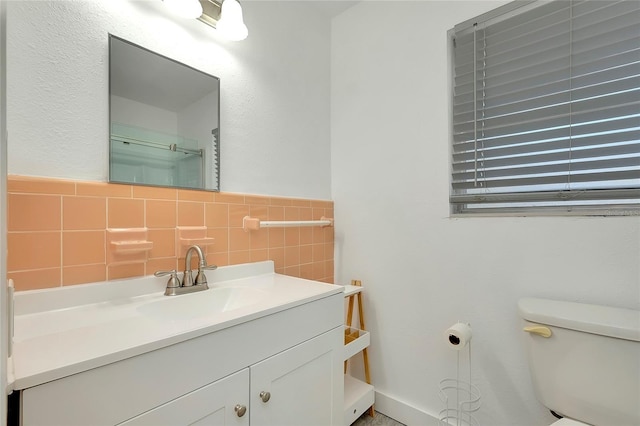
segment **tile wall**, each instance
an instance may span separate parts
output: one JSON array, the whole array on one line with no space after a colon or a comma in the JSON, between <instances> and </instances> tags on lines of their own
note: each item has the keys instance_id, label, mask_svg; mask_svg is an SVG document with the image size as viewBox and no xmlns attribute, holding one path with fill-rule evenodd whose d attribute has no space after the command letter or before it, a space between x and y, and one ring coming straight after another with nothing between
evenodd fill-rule
<instances>
[{"instance_id":1,"label":"tile wall","mask_svg":"<svg viewBox=\"0 0 640 426\"><path fill-rule=\"evenodd\" d=\"M333 283L334 227L318 227L271 228L245 232L242 226L244 216L256 217L262 220L318 220L322 217L333 218L333 201L327 201L173 189L128 185L15 176L9 176L7 184L8 278L13 279L17 290L45 288L147 275L163 270L184 268L184 250L188 241L203 241L207 262L220 266L273 259L277 273ZM134 244L141 238L152 243L152 249L116 252L116 243L112 243L115 230L135 230L132 237ZM183 238L187 231L200 233L196 239Z\"/></svg>"}]
</instances>

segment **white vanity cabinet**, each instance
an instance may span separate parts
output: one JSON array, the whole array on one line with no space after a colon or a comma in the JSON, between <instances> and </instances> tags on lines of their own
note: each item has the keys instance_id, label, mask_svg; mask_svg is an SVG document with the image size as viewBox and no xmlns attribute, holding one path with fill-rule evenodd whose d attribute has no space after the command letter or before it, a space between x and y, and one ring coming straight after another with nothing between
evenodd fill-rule
<instances>
[{"instance_id":1,"label":"white vanity cabinet","mask_svg":"<svg viewBox=\"0 0 640 426\"><path fill-rule=\"evenodd\" d=\"M334 386L335 354L332 343L336 336L341 336L336 329L294 347L150 411L123 423L127 426L224 425L247 426L298 426L302 424L323 426L334 424Z\"/></svg>"},{"instance_id":2,"label":"white vanity cabinet","mask_svg":"<svg viewBox=\"0 0 640 426\"><path fill-rule=\"evenodd\" d=\"M337 293L183 341L22 390L21 397L21 421L23 426L36 425L221 425L256 426L315 425L322 426L342 424L343 387L342 360L343 316L343 295ZM247 410L240 416L243 407Z\"/></svg>"}]
</instances>

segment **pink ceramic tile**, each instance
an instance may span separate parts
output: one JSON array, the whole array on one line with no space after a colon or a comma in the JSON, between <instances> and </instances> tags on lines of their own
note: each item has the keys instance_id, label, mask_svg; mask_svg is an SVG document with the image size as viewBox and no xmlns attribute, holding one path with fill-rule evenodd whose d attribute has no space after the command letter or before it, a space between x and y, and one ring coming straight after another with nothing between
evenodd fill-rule
<instances>
[{"instance_id":1,"label":"pink ceramic tile","mask_svg":"<svg viewBox=\"0 0 640 426\"><path fill-rule=\"evenodd\" d=\"M55 195L74 195L76 192L76 183L73 181L58 179L34 177L27 176L9 175L7 178L7 193L27 193Z\"/></svg>"},{"instance_id":2,"label":"pink ceramic tile","mask_svg":"<svg viewBox=\"0 0 640 426\"><path fill-rule=\"evenodd\" d=\"M62 273L63 285L71 285L95 282L101 282L106 280L106 266L103 262L102 264L86 265L64 267Z\"/></svg>"},{"instance_id":3,"label":"pink ceramic tile","mask_svg":"<svg viewBox=\"0 0 640 426\"><path fill-rule=\"evenodd\" d=\"M98 182L76 182L77 194L79 196L109 197L120 198L131 198L132 194L132 189L131 185L123 184L117 184Z\"/></svg>"},{"instance_id":4,"label":"pink ceramic tile","mask_svg":"<svg viewBox=\"0 0 640 426\"><path fill-rule=\"evenodd\" d=\"M178 226L205 226L204 213L204 203L199 202L183 201L178 201L178 211L177 222Z\"/></svg>"},{"instance_id":5,"label":"pink ceramic tile","mask_svg":"<svg viewBox=\"0 0 640 426\"><path fill-rule=\"evenodd\" d=\"M107 228L140 228L144 227L145 218L144 215L144 200L136 199L114 198L107 198L108 219Z\"/></svg>"},{"instance_id":6,"label":"pink ceramic tile","mask_svg":"<svg viewBox=\"0 0 640 426\"><path fill-rule=\"evenodd\" d=\"M9 193L7 197L7 229L9 232L16 231L52 231L61 229L61 197L57 195L23 194L13 194Z\"/></svg>"},{"instance_id":7,"label":"pink ceramic tile","mask_svg":"<svg viewBox=\"0 0 640 426\"><path fill-rule=\"evenodd\" d=\"M178 189L178 200L188 201L205 202L214 202L214 192L198 190L194 190Z\"/></svg>"},{"instance_id":8,"label":"pink ceramic tile","mask_svg":"<svg viewBox=\"0 0 640 426\"><path fill-rule=\"evenodd\" d=\"M229 255L229 263L232 265L238 264L249 263L251 262L251 251L247 250L246 251L242 251L230 252Z\"/></svg>"},{"instance_id":9,"label":"pink ceramic tile","mask_svg":"<svg viewBox=\"0 0 640 426\"><path fill-rule=\"evenodd\" d=\"M17 233L9 232L7 235L7 270L11 272L16 271L22 271L34 269L61 268L61 232L57 232L23 232Z\"/></svg>"},{"instance_id":10,"label":"pink ceramic tile","mask_svg":"<svg viewBox=\"0 0 640 426\"><path fill-rule=\"evenodd\" d=\"M250 233L245 231L241 228L229 228L229 252L237 251L250 250L251 247L250 242Z\"/></svg>"},{"instance_id":11,"label":"pink ceramic tile","mask_svg":"<svg viewBox=\"0 0 640 426\"><path fill-rule=\"evenodd\" d=\"M108 276L108 280L112 280L144 276L145 272L145 264L143 263L122 264L116 265L109 265L107 270Z\"/></svg>"},{"instance_id":12,"label":"pink ceramic tile","mask_svg":"<svg viewBox=\"0 0 640 426\"><path fill-rule=\"evenodd\" d=\"M59 287L61 284L61 268L50 268L48 269L37 269L24 271L10 272L7 273L7 278L14 280L14 286L16 291L21 291Z\"/></svg>"},{"instance_id":13,"label":"pink ceramic tile","mask_svg":"<svg viewBox=\"0 0 640 426\"><path fill-rule=\"evenodd\" d=\"M62 235L63 241L63 266L72 266L94 264L105 264L105 231L64 231Z\"/></svg>"},{"instance_id":14,"label":"pink ceramic tile","mask_svg":"<svg viewBox=\"0 0 640 426\"><path fill-rule=\"evenodd\" d=\"M210 228L221 228L229 226L229 204L219 203L205 203L205 225Z\"/></svg>"},{"instance_id":15,"label":"pink ceramic tile","mask_svg":"<svg viewBox=\"0 0 640 426\"><path fill-rule=\"evenodd\" d=\"M250 206L242 204L243 205L238 205L231 204L229 207L229 226L233 228L243 228L243 218L246 216L250 216Z\"/></svg>"},{"instance_id":16,"label":"pink ceramic tile","mask_svg":"<svg viewBox=\"0 0 640 426\"><path fill-rule=\"evenodd\" d=\"M169 188L157 187L134 185L133 184L132 189L133 198L139 198L149 200L177 200L177 196L178 190L174 188Z\"/></svg>"},{"instance_id":17,"label":"pink ceramic tile","mask_svg":"<svg viewBox=\"0 0 640 426\"><path fill-rule=\"evenodd\" d=\"M63 212L63 230L104 230L106 227L106 199L99 197L76 197L66 196L62 198Z\"/></svg>"},{"instance_id":18,"label":"pink ceramic tile","mask_svg":"<svg viewBox=\"0 0 640 426\"><path fill-rule=\"evenodd\" d=\"M177 205L176 201L170 200L145 200L145 224L147 228L175 228L177 224Z\"/></svg>"}]
</instances>

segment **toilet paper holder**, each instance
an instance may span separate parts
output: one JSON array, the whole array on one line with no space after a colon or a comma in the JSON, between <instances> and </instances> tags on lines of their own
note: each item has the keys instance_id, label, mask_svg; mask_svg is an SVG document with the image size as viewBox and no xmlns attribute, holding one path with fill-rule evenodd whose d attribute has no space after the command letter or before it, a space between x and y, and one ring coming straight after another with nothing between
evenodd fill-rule
<instances>
[{"instance_id":1,"label":"toilet paper holder","mask_svg":"<svg viewBox=\"0 0 640 426\"><path fill-rule=\"evenodd\" d=\"M479 423L472 413L480 409L481 403L481 395L479 389L468 381L450 378L447 378L440 381L440 387L439 396L445 407L439 414L439 424L443 426L448 426L452 425L461 426L479 426Z\"/></svg>"},{"instance_id":2,"label":"toilet paper holder","mask_svg":"<svg viewBox=\"0 0 640 426\"><path fill-rule=\"evenodd\" d=\"M472 338L472 331L470 325L462 322L457 322L446 330L446 334L448 342L450 348L457 350L461 350L465 348L470 342Z\"/></svg>"},{"instance_id":3,"label":"toilet paper holder","mask_svg":"<svg viewBox=\"0 0 640 426\"><path fill-rule=\"evenodd\" d=\"M480 426L473 413L481 407L481 395L478 387L471 383L471 344L472 332L469 324L458 322L445 331L446 344L456 351L457 360L456 377L443 379L439 383L439 397L446 407L439 414L439 424L443 426L455 425L460 426ZM461 355L466 355L468 367L468 380L462 379L461 366Z\"/></svg>"}]
</instances>

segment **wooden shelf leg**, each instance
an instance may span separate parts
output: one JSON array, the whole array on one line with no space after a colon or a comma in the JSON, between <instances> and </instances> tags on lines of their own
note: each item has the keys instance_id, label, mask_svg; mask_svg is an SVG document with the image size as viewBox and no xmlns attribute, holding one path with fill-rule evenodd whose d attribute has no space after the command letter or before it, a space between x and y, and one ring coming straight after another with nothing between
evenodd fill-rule
<instances>
[{"instance_id":1,"label":"wooden shelf leg","mask_svg":"<svg viewBox=\"0 0 640 426\"><path fill-rule=\"evenodd\" d=\"M348 305L347 316L347 320L346 324L348 328L351 328L352 324L353 316L354 300L354 296L352 295L348 297ZM344 360L344 374L348 373L347 372L348 360Z\"/></svg>"},{"instance_id":2,"label":"wooden shelf leg","mask_svg":"<svg viewBox=\"0 0 640 426\"><path fill-rule=\"evenodd\" d=\"M362 293L357 293L358 301L358 309L359 321L360 329L366 330L363 306L362 301ZM371 384L371 380L369 366L368 351L365 347L362 352L363 352L363 358L365 374L366 383ZM375 412L373 404L368 410L369 416L373 417Z\"/></svg>"}]
</instances>

